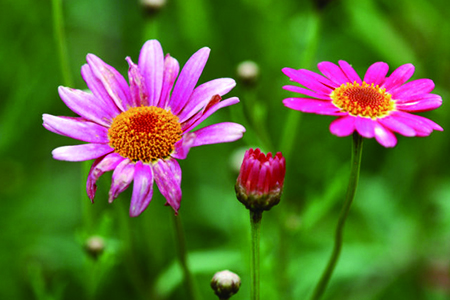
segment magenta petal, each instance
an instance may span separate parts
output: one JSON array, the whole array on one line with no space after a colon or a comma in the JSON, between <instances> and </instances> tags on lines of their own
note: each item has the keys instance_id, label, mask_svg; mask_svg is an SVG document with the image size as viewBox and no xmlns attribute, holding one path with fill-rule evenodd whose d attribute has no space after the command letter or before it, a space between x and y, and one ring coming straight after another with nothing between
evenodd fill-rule
<instances>
[{"instance_id":1,"label":"magenta petal","mask_svg":"<svg viewBox=\"0 0 450 300\"><path fill-rule=\"evenodd\" d=\"M102 126L92 122L88 121L84 118L62 117L54 116L46 114L43 114L43 125L46 129L55 133L73 138L79 140L87 142L98 143L109 143L108 133L108 129Z\"/></svg>"},{"instance_id":2,"label":"magenta petal","mask_svg":"<svg viewBox=\"0 0 450 300\"><path fill-rule=\"evenodd\" d=\"M384 126L386 128L392 131L396 132L405 136L407 136L411 137L416 135L416 131L414 129L403 122L400 121L396 118L392 116L387 116L383 118L381 118L377 121Z\"/></svg>"},{"instance_id":3,"label":"magenta petal","mask_svg":"<svg viewBox=\"0 0 450 300\"><path fill-rule=\"evenodd\" d=\"M160 44L157 40L148 40L144 45L141 50L138 63L139 69L144 79L147 88L148 100L148 106L156 106L158 103L161 95L161 91L163 83L164 61L164 56L162 48Z\"/></svg>"},{"instance_id":4,"label":"magenta petal","mask_svg":"<svg viewBox=\"0 0 450 300\"><path fill-rule=\"evenodd\" d=\"M296 82L316 92L319 92L325 95L330 95L333 90L333 88L338 86L338 85L324 77L308 70L303 69L297 70L289 68L283 68L282 70L284 74L288 76L291 80Z\"/></svg>"},{"instance_id":5,"label":"magenta petal","mask_svg":"<svg viewBox=\"0 0 450 300\"><path fill-rule=\"evenodd\" d=\"M118 164L113 173L112 177L111 188L110 187L108 202L111 203L118 197L118 195L128 188L134 177L135 169L135 164L128 159L124 159L120 164Z\"/></svg>"},{"instance_id":6,"label":"magenta petal","mask_svg":"<svg viewBox=\"0 0 450 300\"><path fill-rule=\"evenodd\" d=\"M384 81L388 72L389 68L388 64L387 64L383 62L376 62L370 66L366 72L364 79L364 82L368 83L370 85L372 82L375 86L377 85L381 85Z\"/></svg>"},{"instance_id":7,"label":"magenta petal","mask_svg":"<svg viewBox=\"0 0 450 300\"><path fill-rule=\"evenodd\" d=\"M287 85L282 87L284 88L283 89L293 92L294 92L308 96L318 99L331 101L331 100L330 96L316 93L308 89L302 88L297 86Z\"/></svg>"},{"instance_id":8,"label":"magenta petal","mask_svg":"<svg viewBox=\"0 0 450 300\"><path fill-rule=\"evenodd\" d=\"M103 157L96 159L92 165L88 175L86 185L87 193L92 202L94 198L97 187L96 182L100 176L106 172L114 170L118 164L124 160L122 156L117 153L111 153Z\"/></svg>"},{"instance_id":9,"label":"magenta petal","mask_svg":"<svg viewBox=\"0 0 450 300\"><path fill-rule=\"evenodd\" d=\"M163 108L167 108L169 100L170 92L178 75L179 71L179 65L177 60L169 55L166 56L164 63L164 71L162 91L161 93L160 100L157 106Z\"/></svg>"},{"instance_id":10,"label":"magenta petal","mask_svg":"<svg viewBox=\"0 0 450 300\"><path fill-rule=\"evenodd\" d=\"M232 142L242 138L245 128L241 125L236 123L226 122L215 124L200 129L194 132L196 136L193 147L210 144L223 143L228 142Z\"/></svg>"},{"instance_id":11,"label":"magenta petal","mask_svg":"<svg viewBox=\"0 0 450 300\"><path fill-rule=\"evenodd\" d=\"M159 160L153 167L155 181L161 193L166 199L169 205L177 212L178 212L180 205L182 195L181 186L181 169L178 163L175 159L170 159L168 160Z\"/></svg>"},{"instance_id":12,"label":"magenta petal","mask_svg":"<svg viewBox=\"0 0 450 300\"><path fill-rule=\"evenodd\" d=\"M347 136L351 134L355 131L355 122L356 118L352 116L345 116L347 117L342 117L335 120L330 124L330 128L329 128L331 133L339 137L343 137Z\"/></svg>"},{"instance_id":13,"label":"magenta petal","mask_svg":"<svg viewBox=\"0 0 450 300\"><path fill-rule=\"evenodd\" d=\"M153 182L154 184L152 168L148 165L138 161L135 167L133 190L129 212L131 217L135 217L140 215L147 207L152 200L153 192Z\"/></svg>"},{"instance_id":14,"label":"magenta petal","mask_svg":"<svg viewBox=\"0 0 450 300\"><path fill-rule=\"evenodd\" d=\"M103 100L99 99L93 95L89 93L79 90L64 87L60 86L58 89L59 94L63 102L74 112L85 119L90 120L98 124L108 127L111 125L113 118L117 116L120 112L115 105L105 105Z\"/></svg>"},{"instance_id":15,"label":"magenta petal","mask_svg":"<svg viewBox=\"0 0 450 300\"><path fill-rule=\"evenodd\" d=\"M92 144L86 144L71 146L67 146L59 147L53 150L52 153L54 159L68 161L84 161L98 158L106 154L110 153L115 150L107 144L96 144L90 143Z\"/></svg>"},{"instance_id":16,"label":"magenta petal","mask_svg":"<svg viewBox=\"0 0 450 300\"><path fill-rule=\"evenodd\" d=\"M195 52L191 57L186 63L181 72L173 90L169 105L173 113L177 115L185 105L192 93L201 75L210 53L210 48L205 47Z\"/></svg>"},{"instance_id":17,"label":"magenta petal","mask_svg":"<svg viewBox=\"0 0 450 300\"><path fill-rule=\"evenodd\" d=\"M178 159L184 159L186 158L191 147L193 147L194 142L196 137L195 133L189 132L183 135L182 139L181 139L176 143L175 144L175 150L173 154L171 154L171 157Z\"/></svg>"},{"instance_id":18,"label":"magenta petal","mask_svg":"<svg viewBox=\"0 0 450 300\"><path fill-rule=\"evenodd\" d=\"M331 101L317 100L309 98L288 98L283 100L284 105L289 108L307 113L313 113L327 115L333 115L337 116L346 115L347 113L341 112L339 108L333 105Z\"/></svg>"},{"instance_id":19,"label":"magenta petal","mask_svg":"<svg viewBox=\"0 0 450 300\"><path fill-rule=\"evenodd\" d=\"M375 134L374 129L376 122L371 119L362 117L356 117L355 123L355 127L358 133L362 136L366 138L373 138Z\"/></svg>"},{"instance_id":20,"label":"magenta petal","mask_svg":"<svg viewBox=\"0 0 450 300\"><path fill-rule=\"evenodd\" d=\"M395 89L400 86L408 80L410 79L413 74L415 69L413 65L411 64L406 64L397 68L384 82L381 87L385 88L388 93L390 93L390 91Z\"/></svg>"},{"instance_id":21,"label":"magenta petal","mask_svg":"<svg viewBox=\"0 0 450 300\"><path fill-rule=\"evenodd\" d=\"M220 78L205 83L197 87L193 92L191 96L186 105L179 114L180 122L184 122L191 117L206 105L207 105L210 100L212 96L217 95L222 96L229 92L237 84L234 80L230 78Z\"/></svg>"},{"instance_id":22,"label":"magenta petal","mask_svg":"<svg viewBox=\"0 0 450 300\"><path fill-rule=\"evenodd\" d=\"M322 73L324 75L332 81L337 85L339 86L348 82L349 82L349 80L340 67L333 63L326 61L325 61L318 64L318 68Z\"/></svg>"},{"instance_id":23,"label":"magenta petal","mask_svg":"<svg viewBox=\"0 0 450 300\"><path fill-rule=\"evenodd\" d=\"M402 102L398 100L397 102L396 100L396 108L399 110L410 112L422 112L432 110L437 108L441 106L442 104L442 100L441 96L433 94L427 94L422 96L421 95L420 99L416 99Z\"/></svg>"},{"instance_id":24,"label":"magenta petal","mask_svg":"<svg viewBox=\"0 0 450 300\"><path fill-rule=\"evenodd\" d=\"M359 84L362 84L361 78L359 76L350 64L345 61L341 60L339 61L339 65L342 70L345 74L351 83L356 82Z\"/></svg>"},{"instance_id":25,"label":"magenta petal","mask_svg":"<svg viewBox=\"0 0 450 300\"><path fill-rule=\"evenodd\" d=\"M397 143L397 139L393 133L392 132L381 125L377 123L375 123L375 139L383 146L387 148L394 147Z\"/></svg>"},{"instance_id":26,"label":"magenta petal","mask_svg":"<svg viewBox=\"0 0 450 300\"><path fill-rule=\"evenodd\" d=\"M145 84L145 80L140 72L139 67L133 63L130 57L125 57L129 65L129 69L128 73L130 85L130 89L131 99L130 103L131 107L137 107L142 105L144 106L148 106L148 95L147 88Z\"/></svg>"},{"instance_id":27,"label":"magenta petal","mask_svg":"<svg viewBox=\"0 0 450 300\"><path fill-rule=\"evenodd\" d=\"M87 54L87 60L89 68L83 67L82 70L82 75L91 91L92 91L94 95L105 100L108 99L117 106L120 110L124 111L130 106L131 98L129 87L125 79L117 70L105 63L99 58L92 54Z\"/></svg>"},{"instance_id":28,"label":"magenta petal","mask_svg":"<svg viewBox=\"0 0 450 300\"><path fill-rule=\"evenodd\" d=\"M419 80L414 80L403 85L394 90L391 91L393 100L394 99L401 99L404 97L411 97L420 95L427 94L433 90L435 86L432 80L428 79L417 79Z\"/></svg>"},{"instance_id":29,"label":"magenta petal","mask_svg":"<svg viewBox=\"0 0 450 300\"><path fill-rule=\"evenodd\" d=\"M421 116L410 114L406 112L397 111L391 114L400 121L415 129L417 133L421 136L427 136L434 130L443 131L442 127L430 120Z\"/></svg>"}]
</instances>

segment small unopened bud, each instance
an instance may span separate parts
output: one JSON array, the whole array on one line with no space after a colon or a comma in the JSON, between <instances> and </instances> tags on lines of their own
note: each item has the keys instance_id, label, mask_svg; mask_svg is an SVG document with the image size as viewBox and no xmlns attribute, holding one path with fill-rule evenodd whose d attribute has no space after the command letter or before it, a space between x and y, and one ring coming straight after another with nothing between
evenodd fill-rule
<instances>
[{"instance_id":1,"label":"small unopened bud","mask_svg":"<svg viewBox=\"0 0 450 300\"><path fill-rule=\"evenodd\" d=\"M247 60L249 61L244 61L240 63L237 67L237 76L243 83L247 85L251 85L255 84L259 76L259 67L255 62L251 61Z\"/></svg>"},{"instance_id":2,"label":"small unopened bud","mask_svg":"<svg viewBox=\"0 0 450 300\"><path fill-rule=\"evenodd\" d=\"M92 236L86 241L85 245L85 249L86 251L92 258L97 259L103 252L105 248L105 243L103 238L98 236Z\"/></svg>"},{"instance_id":3,"label":"small unopened bud","mask_svg":"<svg viewBox=\"0 0 450 300\"><path fill-rule=\"evenodd\" d=\"M258 149L249 149L245 154L237 181L235 187L236 195L239 201L244 204L246 208L254 212L261 212L269 209L279 203L283 189L285 173L285 159L279 151L273 158L270 152L266 155Z\"/></svg>"},{"instance_id":4,"label":"small unopened bud","mask_svg":"<svg viewBox=\"0 0 450 300\"><path fill-rule=\"evenodd\" d=\"M140 0L140 4L149 15L152 15L160 11L166 4L166 0Z\"/></svg>"},{"instance_id":5,"label":"small unopened bud","mask_svg":"<svg viewBox=\"0 0 450 300\"><path fill-rule=\"evenodd\" d=\"M227 300L232 296L237 293L240 287L241 283L240 277L236 274L227 270L216 272L211 281L211 286L215 293L219 298L221 300Z\"/></svg>"}]
</instances>

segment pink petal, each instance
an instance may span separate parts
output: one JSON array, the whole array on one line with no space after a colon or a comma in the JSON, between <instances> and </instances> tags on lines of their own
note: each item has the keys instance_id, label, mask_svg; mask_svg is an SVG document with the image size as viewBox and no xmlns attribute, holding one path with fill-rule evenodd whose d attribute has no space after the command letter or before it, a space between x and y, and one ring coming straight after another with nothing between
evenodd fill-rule
<instances>
[{"instance_id":1,"label":"pink petal","mask_svg":"<svg viewBox=\"0 0 450 300\"><path fill-rule=\"evenodd\" d=\"M92 54L88 54L87 57L88 67L83 66L82 71L82 75L89 88L97 98L101 98L115 104L120 110L125 111L128 105L130 107L131 97L129 87L124 77L112 67L105 63L99 58Z\"/></svg>"},{"instance_id":2,"label":"pink petal","mask_svg":"<svg viewBox=\"0 0 450 300\"><path fill-rule=\"evenodd\" d=\"M343 137L347 136L351 134L356 130L355 126L355 122L356 118L352 116L344 116L346 117L342 117L335 120L330 124L330 128L329 128L331 133L339 137Z\"/></svg>"},{"instance_id":3,"label":"pink petal","mask_svg":"<svg viewBox=\"0 0 450 300\"><path fill-rule=\"evenodd\" d=\"M210 53L210 48L204 47L192 55L183 68L173 90L169 105L173 113L177 115L185 105L192 93L201 75Z\"/></svg>"},{"instance_id":4,"label":"pink petal","mask_svg":"<svg viewBox=\"0 0 450 300\"><path fill-rule=\"evenodd\" d=\"M391 91L393 100L394 99L401 99L404 97L411 97L420 95L427 94L433 90L435 85L434 84L432 80L428 79L417 79L419 80L414 80L403 85L394 90Z\"/></svg>"},{"instance_id":5,"label":"pink petal","mask_svg":"<svg viewBox=\"0 0 450 300\"><path fill-rule=\"evenodd\" d=\"M375 134L374 129L376 122L369 118L360 117L358 116L355 121L355 127L358 133L362 136L366 138L373 138Z\"/></svg>"},{"instance_id":6,"label":"pink petal","mask_svg":"<svg viewBox=\"0 0 450 300\"><path fill-rule=\"evenodd\" d=\"M155 106L158 104L160 97L163 83L164 61L164 56L162 48L160 44L157 40L148 40L143 46L141 50L138 63L139 69L145 82L145 86L147 87L148 101L148 106Z\"/></svg>"},{"instance_id":7,"label":"pink petal","mask_svg":"<svg viewBox=\"0 0 450 300\"><path fill-rule=\"evenodd\" d=\"M59 117L46 114L43 114L43 126L48 130L61 135L67 136L71 138L87 142L98 143L109 143L108 133L108 129L95 123L88 121L83 118L63 117Z\"/></svg>"},{"instance_id":8,"label":"pink petal","mask_svg":"<svg viewBox=\"0 0 450 300\"><path fill-rule=\"evenodd\" d=\"M168 106L170 92L177 77L179 72L179 65L177 60L169 55L166 56L164 63L164 73L162 90L160 100L157 106L166 109Z\"/></svg>"},{"instance_id":9,"label":"pink petal","mask_svg":"<svg viewBox=\"0 0 450 300\"><path fill-rule=\"evenodd\" d=\"M148 165L138 161L135 167L133 190L130 207L130 216L133 217L139 216L147 207L152 200L153 190L153 182L154 184L152 168Z\"/></svg>"},{"instance_id":10,"label":"pink petal","mask_svg":"<svg viewBox=\"0 0 450 300\"><path fill-rule=\"evenodd\" d=\"M291 80L296 82L304 86L309 89L318 93L322 93L324 95L330 95L333 90L337 85L326 78L320 75L308 70L303 69L297 70L289 68L283 68L282 70L284 74L288 76Z\"/></svg>"},{"instance_id":11,"label":"pink petal","mask_svg":"<svg viewBox=\"0 0 450 300\"><path fill-rule=\"evenodd\" d=\"M180 122L184 122L195 114L201 109L207 105L212 96L217 95L222 96L228 93L237 84L234 80L230 78L220 78L205 83L197 87L193 92L190 98L183 109L179 114Z\"/></svg>"},{"instance_id":12,"label":"pink petal","mask_svg":"<svg viewBox=\"0 0 450 300\"><path fill-rule=\"evenodd\" d=\"M108 144L94 144L86 144L71 146L65 146L57 148L52 151L53 158L58 160L71 161L84 161L98 158L114 151Z\"/></svg>"},{"instance_id":13,"label":"pink petal","mask_svg":"<svg viewBox=\"0 0 450 300\"><path fill-rule=\"evenodd\" d=\"M442 127L430 120L426 118L416 115L411 114L406 112L399 111L395 111L391 115L400 121L413 128L416 132L416 136L426 136L430 135L433 130L443 131Z\"/></svg>"},{"instance_id":14,"label":"pink petal","mask_svg":"<svg viewBox=\"0 0 450 300\"><path fill-rule=\"evenodd\" d=\"M390 93L390 91L395 89L400 86L408 80L410 79L414 72L415 67L411 64L406 64L397 68L384 82L381 86L381 87L385 88L388 93Z\"/></svg>"},{"instance_id":15,"label":"pink petal","mask_svg":"<svg viewBox=\"0 0 450 300\"><path fill-rule=\"evenodd\" d=\"M392 132L381 125L377 123L375 123L375 139L383 146L387 148L392 147L394 147L397 143L397 139L393 133Z\"/></svg>"},{"instance_id":16,"label":"pink petal","mask_svg":"<svg viewBox=\"0 0 450 300\"><path fill-rule=\"evenodd\" d=\"M324 75L332 81L338 86L339 86L348 82L349 82L349 80L340 67L335 64L330 62L325 61L318 64L318 68L322 73Z\"/></svg>"},{"instance_id":17,"label":"pink petal","mask_svg":"<svg viewBox=\"0 0 450 300\"><path fill-rule=\"evenodd\" d=\"M382 118L378 119L378 122L384 126L386 128L392 131L396 132L405 136L409 136L411 137L416 135L416 131L414 129L398 119L392 116L387 116Z\"/></svg>"},{"instance_id":18,"label":"pink petal","mask_svg":"<svg viewBox=\"0 0 450 300\"><path fill-rule=\"evenodd\" d=\"M119 194L126 190L132 181L134 177L135 171L135 164L128 159L124 159L121 163L118 164L113 173L112 177L111 188L110 187L108 202L111 203L117 198Z\"/></svg>"},{"instance_id":19,"label":"pink petal","mask_svg":"<svg viewBox=\"0 0 450 300\"><path fill-rule=\"evenodd\" d=\"M409 112L420 112L432 110L437 108L442 105L442 100L441 96L433 94L426 94L418 98L411 100L405 101L404 99L396 101L396 109Z\"/></svg>"},{"instance_id":20,"label":"pink petal","mask_svg":"<svg viewBox=\"0 0 450 300\"><path fill-rule=\"evenodd\" d=\"M90 120L98 124L108 127L112 124L112 119L120 113L119 109L114 105L107 105L100 99L89 93L79 90L64 87L60 86L58 89L59 94L63 102L74 112L85 119Z\"/></svg>"},{"instance_id":21,"label":"pink petal","mask_svg":"<svg viewBox=\"0 0 450 300\"><path fill-rule=\"evenodd\" d=\"M383 62L376 62L370 66L366 72L364 79L364 82L368 83L370 85L372 82L375 86L377 85L381 85L384 81L388 72L389 68L388 64L387 64Z\"/></svg>"},{"instance_id":22,"label":"pink petal","mask_svg":"<svg viewBox=\"0 0 450 300\"><path fill-rule=\"evenodd\" d=\"M171 157L178 159L184 159L186 158L191 147L193 147L194 142L197 134L190 132L183 134L182 140L181 138L176 144L175 142L175 150L173 154L171 154Z\"/></svg>"},{"instance_id":23,"label":"pink petal","mask_svg":"<svg viewBox=\"0 0 450 300\"><path fill-rule=\"evenodd\" d=\"M307 113L313 113L325 115L333 115L338 116L347 115L347 113L341 112L339 108L333 105L331 101L317 100L309 98L288 98L283 100L284 105L289 108Z\"/></svg>"},{"instance_id":24,"label":"pink petal","mask_svg":"<svg viewBox=\"0 0 450 300\"><path fill-rule=\"evenodd\" d=\"M116 153L111 153L103 157L96 159L92 165L88 175L86 185L87 193L92 202L93 202L94 197L97 189L96 182L100 176L106 172L111 171L115 169L117 165L125 159L120 154Z\"/></svg>"},{"instance_id":25,"label":"pink petal","mask_svg":"<svg viewBox=\"0 0 450 300\"><path fill-rule=\"evenodd\" d=\"M357 83L362 84L361 78L359 76L350 64L345 61L341 60L339 61L339 65L351 83L352 83L356 81Z\"/></svg>"},{"instance_id":26,"label":"pink petal","mask_svg":"<svg viewBox=\"0 0 450 300\"><path fill-rule=\"evenodd\" d=\"M215 124L200 129L194 132L196 137L192 146L193 147L204 145L220 143L231 142L235 141L243 137L243 133L247 130L241 125L236 123L226 122Z\"/></svg>"},{"instance_id":27,"label":"pink petal","mask_svg":"<svg viewBox=\"0 0 450 300\"><path fill-rule=\"evenodd\" d=\"M181 186L181 169L178 163L175 159L170 159L168 160L159 160L153 167L155 181L161 193L166 199L168 203L175 211L177 213L179 209L182 195Z\"/></svg>"},{"instance_id":28,"label":"pink petal","mask_svg":"<svg viewBox=\"0 0 450 300\"><path fill-rule=\"evenodd\" d=\"M318 99L331 101L331 100L330 96L316 93L307 89L296 86L288 85L287 86L283 86L283 89L293 92L294 92L308 96Z\"/></svg>"},{"instance_id":29,"label":"pink petal","mask_svg":"<svg viewBox=\"0 0 450 300\"><path fill-rule=\"evenodd\" d=\"M131 99L130 103L131 107L137 107L142 105L147 107L149 104L147 86L146 88L145 80L141 74L138 66L132 62L131 57L125 57L129 65L128 76L129 76L130 88ZM129 109L129 107L126 108Z\"/></svg>"}]
</instances>

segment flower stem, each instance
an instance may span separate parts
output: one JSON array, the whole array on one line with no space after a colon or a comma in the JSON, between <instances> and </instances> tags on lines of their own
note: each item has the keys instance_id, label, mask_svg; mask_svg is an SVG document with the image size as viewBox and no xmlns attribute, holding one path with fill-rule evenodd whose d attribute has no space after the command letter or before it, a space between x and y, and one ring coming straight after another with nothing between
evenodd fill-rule
<instances>
[{"instance_id":1,"label":"flower stem","mask_svg":"<svg viewBox=\"0 0 450 300\"><path fill-rule=\"evenodd\" d=\"M183 273L185 286L187 290L188 297L192 300L200 299L199 294L197 290L193 276L188 266L187 257L187 252L186 241L182 224L181 220L179 215L174 215L173 219L175 224L176 238L178 242L178 248L177 246L179 258Z\"/></svg>"},{"instance_id":2,"label":"flower stem","mask_svg":"<svg viewBox=\"0 0 450 300\"><path fill-rule=\"evenodd\" d=\"M252 244L251 263L251 300L260 300L260 228L262 216L262 211L256 212L250 211L251 235Z\"/></svg>"},{"instance_id":3,"label":"flower stem","mask_svg":"<svg viewBox=\"0 0 450 300\"><path fill-rule=\"evenodd\" d=\"M311 300L317 300L321 298L331 277L338 260L341 251L343 240L342 242L343 231L347 216L355 195L356 190L359 178L363 140L363 139L356 131L353 134L352 161L351 170L349 182L346 195L346 198L340 214L335 234L335 238L333 251L327 266L320 279L320 280L316 286Z\"/></svg>"}]
</instances>

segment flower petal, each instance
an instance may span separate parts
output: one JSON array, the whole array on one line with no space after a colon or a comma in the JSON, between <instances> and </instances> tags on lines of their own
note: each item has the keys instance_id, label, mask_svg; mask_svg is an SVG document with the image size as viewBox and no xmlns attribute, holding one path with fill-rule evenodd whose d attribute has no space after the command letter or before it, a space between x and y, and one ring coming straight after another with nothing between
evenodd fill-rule
<instances>
[{"instance_id":1,"label":"flower petal","mask_svg":"<svg viewBox=\"0 0 450 300\"><path fill-rule=\"evenodd\" d=\"M63 117L54 116L47 114L43 114L43 125L46 129L55 133L73 138L79 140L87 142L98 143L109 143L108 133L108 129L95 123L94 123L83 118Z\"/></svg>"},{"instance_id":2,"label":"flower petal","mask_svg":"<svg viewBox=\"0 0 450 300\"><path fill-rule=\"evenodd\" d=\"M355 82L355 80L358 84L362 84L361 78L359 76L350 64L345 61L341 60L339 61L339 65L351 83Z\"/></svg>"},{"instance_id":3,"label":"flower petal","mask_svg":"<svg viewBox=\"0 0 450 300\"><path fill-rule=\"evenodd\" d=\"M128 159L124 159L123 161L118 164L113 173L112 177L111 188L110 187L108 202L111 203L118 197L118 195L128 188L134 177L135 171L135 164Z\"/></svg>"},{"instance_id":4,"label":"flower petal","mask_svg":"<svg viewBox=\"0 0 450 300\"><path fill-rule=\"evenodd\" d=\"M190 132L184 134L182 138L174 145L175 149L173 154L171 154L171 157L178 159L184 159L186 158L191 147L193 147L194 142L197 134Z\"/></svg>"},{"instance_id":5,"label":"flower petal","mask_svg":"<svg viewBox=\"0 0 450 300\"><path fill-rule=\"evenodd\" d=\"M130 57L125 57L129 65L128 75L130 84L130 89L131 99L130 103L131 107L148 106L148 93L145 81L137 65L133 63ZM129 107L126 108L129 109Z\"/></svg>"},{"instance_id":6,"label":"flower petal","mask_svg":"<svg viewBox=\"0 0 450 300\"><path fill-rule=\"evenodd\" d=\"M164 73L162 90L159 102L157 106L165 109L168 107L168 103L170 99L170 92L178 75L179 71L179 65L177 60L169 55L166 56L164 63Z\"/></svg>"},{"instance_id":7,"label":"flower petal","mask_svg":"<svg viewBox=\"0 0 450 300\"><path fill-rule=\"evenodd\" d=\"M192 146L193 147L204 145L220 143L231 142L235 141L241 138L246 130L242 125L236 123L226 122L214 124L200 129L194 132L196 137Z\"/></svg>"},{"instance_id":8,"label":"flower petal","mask_svg":"<svg viewBox=\"0 0 450 300\"><path fill-rule=\"evenodd\" d=\"M99 58L92 54L88 54L87 57L88 67L84 66L82 68L82 75L86 83L95 96L113 103L121 110L124 111L130 106L131 98L129 87L125 79L117 70L105 63Z\"/></svg>"},{"instance_id":9,"label":"flower petal","mask_svg":"<svg viewBox=\"0 0 450 300\"><path fill-rule=\"evenodd\" d=\"M396 111L391 115L400 121L413 128L416 132L416 136L426 136L430 135L433 130L443 131L442 127L430 120L421 116L415 115L406 112Z\"/></svg>"},{"instance_id":10,"label":"flower petal","mask_svg":"<svg viewBox=\"0 0 450 300\"><path fill-rule=\"evenodd\" d=\"M105 105L102 99L100 99L89 93L83 91L60 86L58 89L59 94L63 102L74 112L85 119L90 120L98 124L108 127L112 124L112 119L120 113L119 109L114 105Z\"/></svg>"},{"instance_id":11,"label":"flower petal","mask_svg":"<svg viewBox=\"0 0 450 300\"><path fill-rule=\"evenodd\" d=\"M96 144L90 143L92 144L86 144L71 146L67 146L59 147L53 150L52 153L54 159L68 161L84 161L98 158L106 154L110 153L115 150L107 144Z\"/></svg>"},{"instance_id":12,"label":"flower petal","mask_svg":"<svg viewBox=\"0 0 450 300\"><path fill-rule=\"evenodd\" d=\"M337 85L339 86L348 82L349 82L349 80L340 67L333 63L326 61L318 63L318 68L322 73L324 75L332 81Z\"/></svg>"},{"instance_id":13,"label":"flower petal","mask_svg":"<svg viewBox=\"0 0 450 300\"><path fill-rule=\"evenodd\" d=\"M284 88L283 89L293 92L294 92L308 96L318 99L331 101L331 99L329 95L325 95L316 93L308 89L302 88L297 86L287 85L282 87Z\"/></svg>"},{"instance_id":14,"label":"flower petal","mask_svg":"<svg viewBox=\"0 0 450 300\"><path fill-rule=\"evenodd\" d=\"M183 68L173 90L169 105L173 113L177 115L183 108L190 97L201 75L210 53L210 48L204 47L192 55Z\"/></svg>"},{"instance_id":15,"label":"flower petal","mask_svg":"<svg viewBox=\"0 0 450 300\"><path fill-rule=\"evenodd\" d=\"M103 157L97 158L92 165L88 175L86 185L87 193L92 202L95 196L96 190L97 189L96 182L100 176L106 172L111 171L115 169L117 165L125 159L120 154L116 153L111 153Z\"/></svg>"},{"instance_id":16,"label":"flower petal","mask_svg":"<svg viewBox=\"0 0 450 300\"><path fill-rule=\"evenodd\" d=\"M148 100L148 106L155 106L158 104L160 97L163 83L164 61L164 56L162 48L160 44L157 40L148 40L143 46L141 50L138 63L139 69L144 79L147 88Z\"/></svg>"},{"instance_id":17,"label":"flower petal","mask_svg":"<svg viewBox=\"0 0 450 300\"><path fill-rule=\"evenodd\" d=\"M170 159L168 160L159 160L153 167L155 181L161 193L166 199L168 203L175 211L177 213L179 209L182 195L181 186L181 169L178 163L175 159Z\"/></svg>"},{"instance_id":18,"label":"flower petal","mask_svg":"<svg viewBox=\"0 0 450 300\"><path fill-rule=\"evenodd\" d=\"M441 96L433 94L427 94L412 100L404 100L404 99L396 101L396 109L409 112L422 112L432 110L437 108L442 105L442 100Z\"/></svg>"},{"instance_id":19,"label":"flower petal","mask_svg":"<svg viewBox=\"0 0 450 300\"><path fill-rule=\"evenodd\" d=\"M377 121L384 126L386 128L392 131L396 132L405 136L407 136L411 137L416 135L416 131L414 129L403 122L400 121L396 118L392 116L387 116L383 118L381 118Z\"/></svg>"},{"instance_id":20,"label":"flower petal","mask_svg":"<svg viewBox=\"0 0 450 300\"><path fill-rule=\"evenodd\" d=\"M297 70L289 68L283 68L282 70L284 74L288 76L291 80L296 82L315 92L324 94L325 95L330 95L334 88L339 86L328 79L320 75L308 70L303 69Z\"/></svg>"},{"instance_id":21,"label":"flower petal","mask_svg":"<svg viewBox=\"0 0 450 300\"><path fill-rule=\"evenodd\" d=\"M373 138L375 134L374 129L376 121L374 121L371 119L357 116L355 122L355 127L358 133L362 136L366 138Z\"/></svg>"},{"instance_id":22,"label":"flower petal","mask_svg":"<svg viewBox=\"0 0 450 300\"><path fill-rule=\"evenodd\" d=\"M217 95L222 96L228 93L237 84L234 80L230 78L222 78L218 79L212 80L201 85L196 88L195 89L192 94L186 105L180 113L179 116L181 124L195 114L201 109L207 105L212 96Z\"/></svg>"},{"instance_id":23,"label":"flower petal","mask_svg":"<svg viewBox=\"0 0 450 300\"><path fill-rule=\"evenodd\" d=\"M355 126L355 122L356 118L352 116L344 116L346 117L342 117L335 120L330 124L330 128L329 128L331 133L339 137L343 137L347 136L351 134L356 130Z\"/></svg>"},{"instance_id":24,"label":"flower petal","mask_svg":"<svg viewBox=\"0 0 450 300\"><path fill-rule=\"evenodd\" d=\"M383 146L387 148L394 147L397 143L397 139L394 134L383 126L375 122L375 126L374 130L375 134L375 139Z\"/></svg>"},{"instance_id":25,"label":"flower petal","mask_svg":"<svg viewBox=\"0 0 450 300\"><path fill-rule=\"evenodd\" d=\"M309 98L288 98L283 100L283 104L289 108L307 113L313 113L327 115L331 115L340 116L348 114L341 112L339 108L333 105L331 101L317 100Z\"/></svg>"},{"instance_id":26,"label":"flower petal","mask_svg":"<svg viewBox=\"0 0 450 300\"><path fill-rule=\"evenodd\" d=\"M385 79L384 83L380 86L386 89L386 91L390 93L390 91L395 89L400 86L408 80L410 79L413 74L415 69L413 65L411 64L406 64L397 68L389 77Z\"/></svg>"},{"instance_id":27,"label":"flower petal","mask_svg":"<svg viewBox=\"0 0 450 300\"><path fill-rule=\"evenodd\" d=\"M153 193L153 184L154 182L152 168L148 165L138 161L136 164L135 169L133 189L129 212L131 217L135 217L140 215L147 207L152 199Z\"/></svg>"},{"instance_id":28,"label":"flower petal","mask_svg":"<svg viewBox=\"0 0 450 300\"><path fill-rule=\"evenodd\" d=\"M433 90L435 86L433 81L429 79L417 79L419 80L414 80L403 85L394 90L390 91L392 92L392 97L394 100L397 99L401 99L404 97L411 97L420 95L427 94Z\"/></svg>"},{"instance_id":29,"label":"flower petal","mask_svg":"<svg viewBox=\"0 0 450 300\"><path fill-rule=\"evenodd\" d=\"M376 62L369 67L364 77L364 82L368 83L370 85L372 82L375 86L377 85L381 85L384 81L388 72L389 68L388 64L387 64L383 62Z\"/></svg>"}]
</instances>

